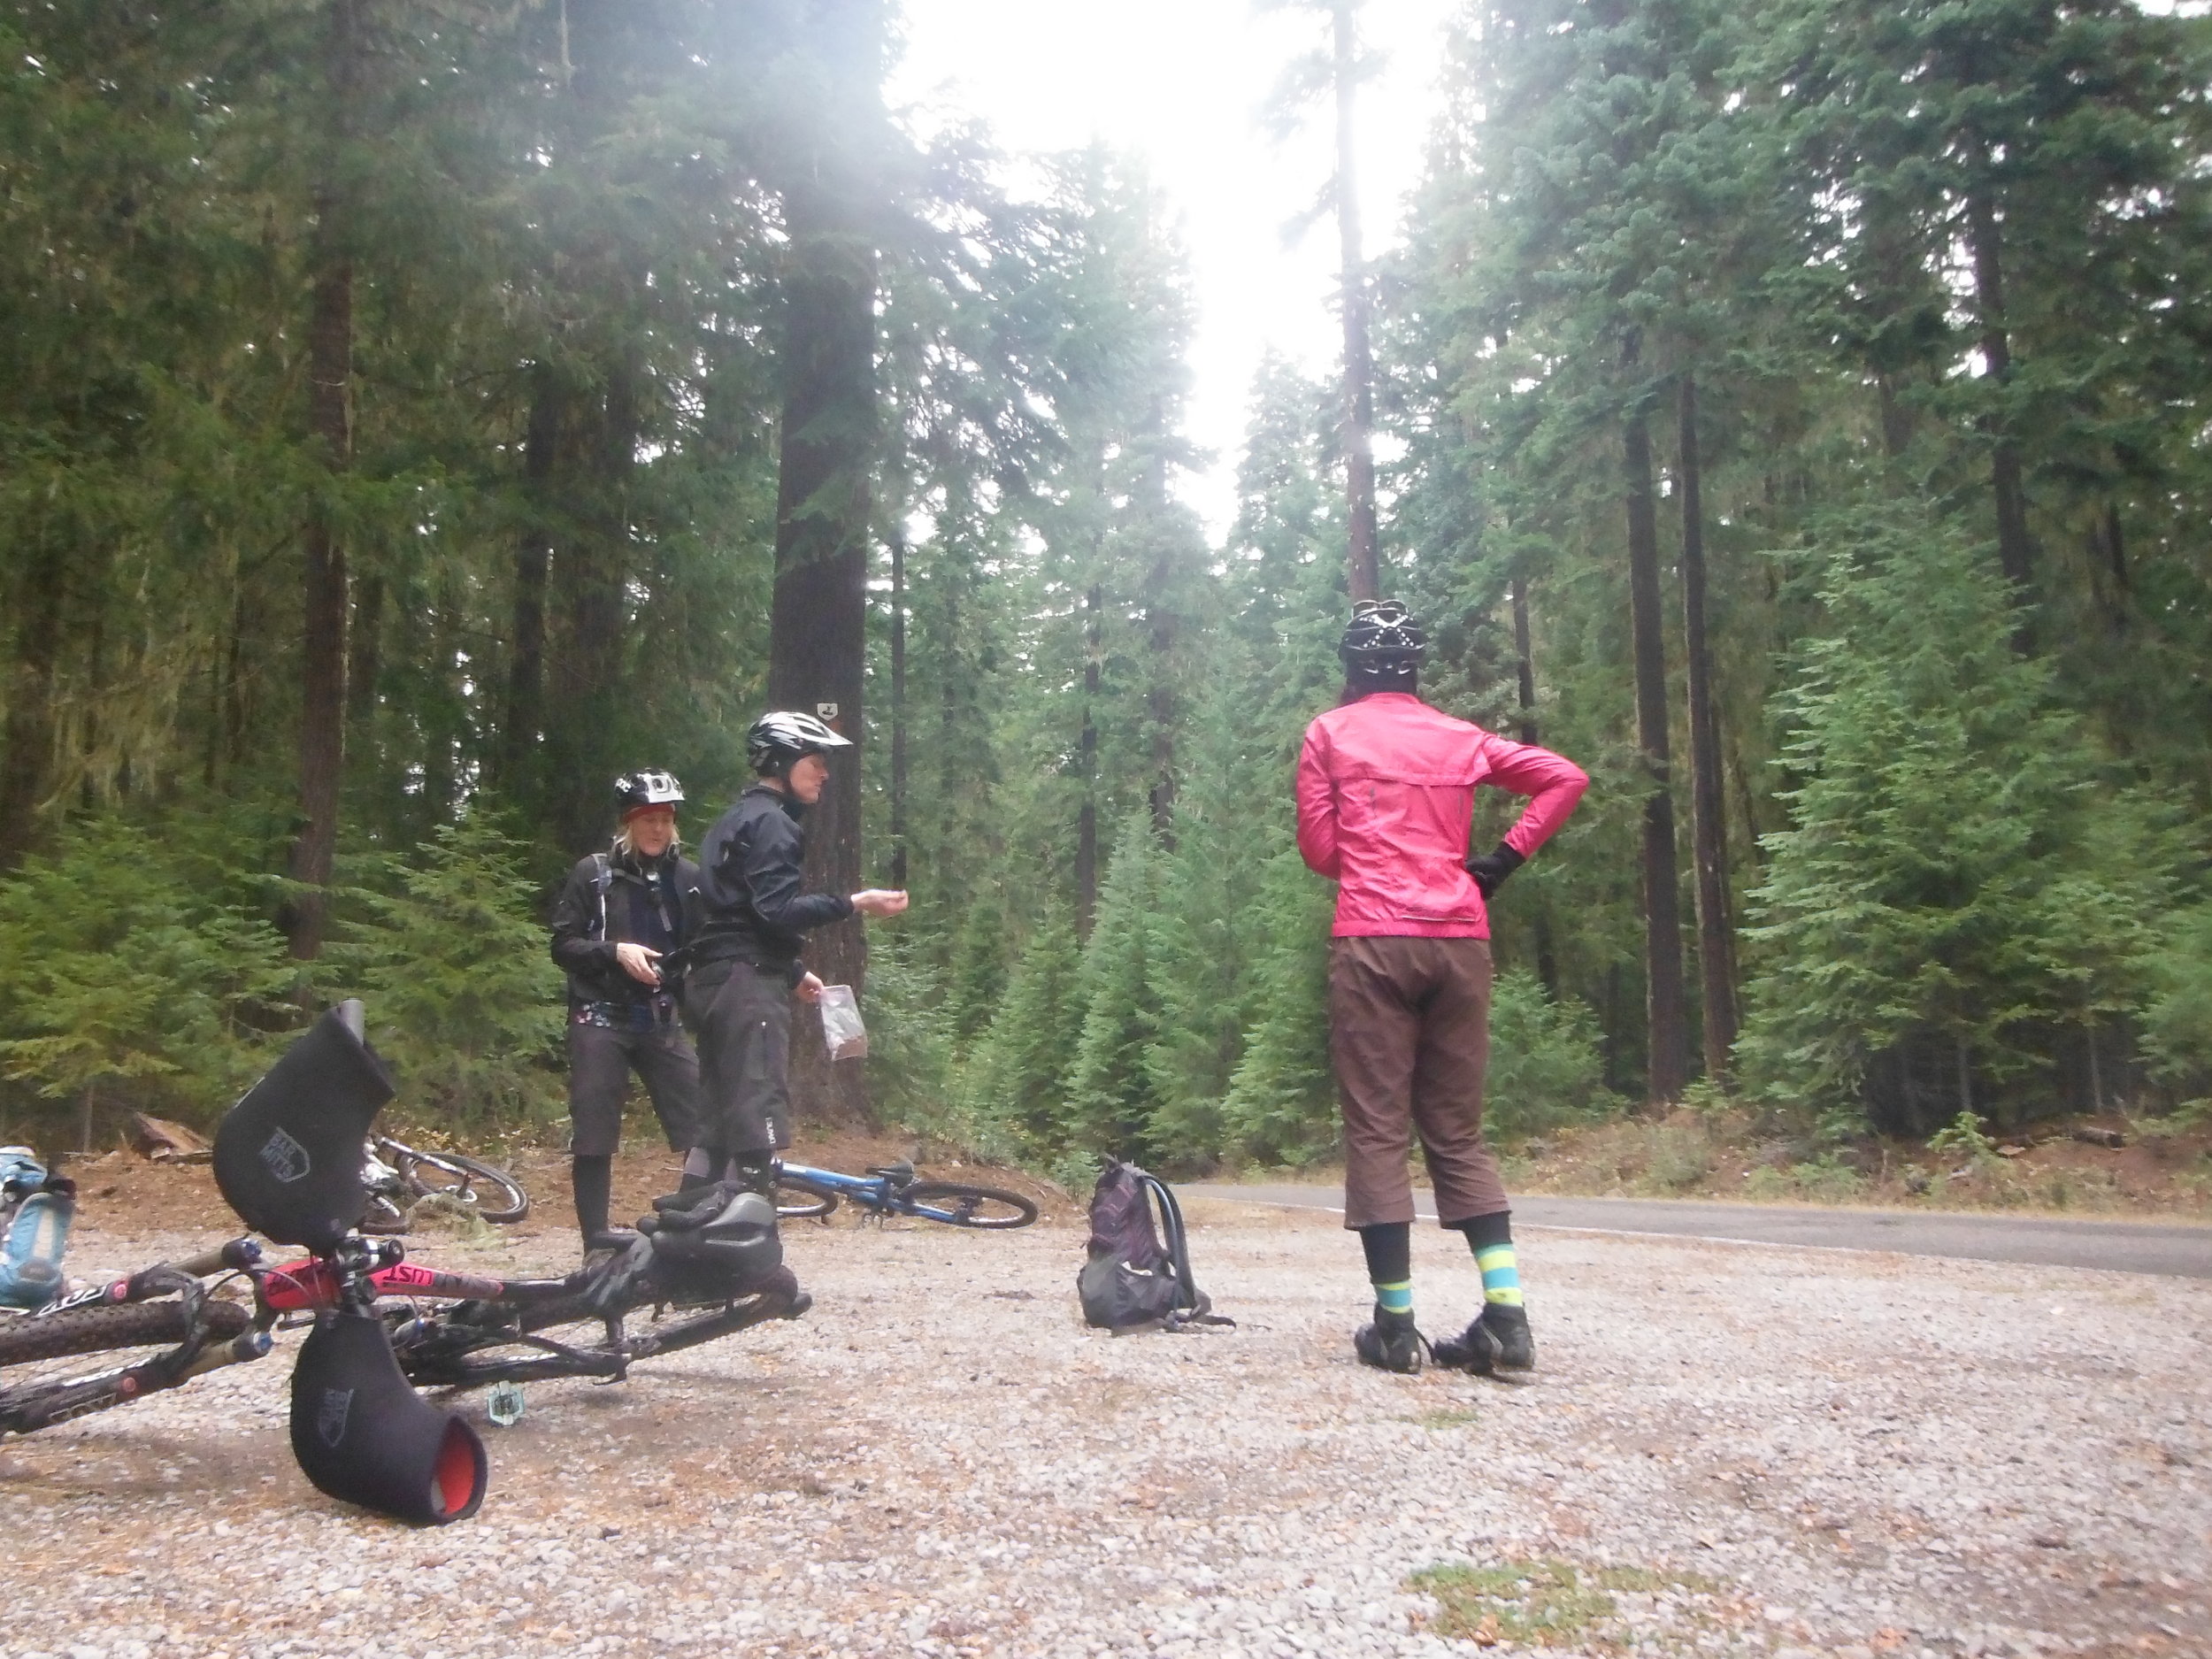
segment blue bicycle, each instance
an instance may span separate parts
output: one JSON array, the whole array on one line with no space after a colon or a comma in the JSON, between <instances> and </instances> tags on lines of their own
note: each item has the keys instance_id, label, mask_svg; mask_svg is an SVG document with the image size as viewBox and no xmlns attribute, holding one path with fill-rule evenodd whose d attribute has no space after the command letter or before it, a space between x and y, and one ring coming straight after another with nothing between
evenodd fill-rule
<instances>
[{"instance_id":1,"label":"blue bicycle","mask_svg":"<svg viewBox=\"0 0 2212 1659\"><path fill-rule=\"evenodd\" d=\"M1038 1206L1028 1198L1002 1189L918 1179L911 1163L904 1161L870 1170L864 1178L780 1161L775 1167L775 1198L780 1217L826 1218L848 1199L879 1221L892 1216L909 1217L964 1228L1002 1230L1023 1227L1039 1219Z\"/></svg>"}]
</instances>

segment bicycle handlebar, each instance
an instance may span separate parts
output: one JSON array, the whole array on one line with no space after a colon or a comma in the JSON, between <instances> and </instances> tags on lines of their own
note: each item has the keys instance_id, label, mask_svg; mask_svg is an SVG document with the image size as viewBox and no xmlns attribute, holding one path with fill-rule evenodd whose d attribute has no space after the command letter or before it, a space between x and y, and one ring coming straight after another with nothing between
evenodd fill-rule
<instances>
[{"instance_id":1,"label":"bicycle handlebar","mask_svg":"<svg viewBox=\"0 0 2212 1659\"><path fill-rule=\"evenodd\" d=\"M218 1248L173 1264L180 1271L195 1278L203 1278L226 1270L241 1271L258 1264L262 1256L261 1246L250 1238L231 1240Z\"/></svg>"}]
</instances>

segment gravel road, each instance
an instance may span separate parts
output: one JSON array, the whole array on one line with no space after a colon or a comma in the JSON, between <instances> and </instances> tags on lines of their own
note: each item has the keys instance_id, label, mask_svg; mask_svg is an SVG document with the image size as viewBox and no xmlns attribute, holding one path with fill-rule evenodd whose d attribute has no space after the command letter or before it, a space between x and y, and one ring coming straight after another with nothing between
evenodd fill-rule
<instances>
[{"instance_id":1,"label":"gravel road","mask_svg":"<svg viewBox=\"0 0 2212 1659\"><path fill-rule=\"evenodd\" d=\"M810 1317L644 1366L624 1386L534 1385L518 1425L483 1429L495 1462L491 1497L474 1522L419 1532L341 1508L306 1486L285 1445L286 1355L0 1450L0 1489L13 1500L17 1592L0 1635L4 1659L246 1659L246 1655L764 1655L1342 1656L1523 1651L1619 1655L2212 1655L2212 1285L2076 1271L1531 1232L1523 1248L1543 1371L1517 1387L1434 1372L1407 1379L1358 1368L1345 1337L1366 1298L1357 1250L1325 1217L1194 1205L1199 1279L1240 1323L1235 1333L1114 1339L1082 1327L1071 1289L1082 1234L1064 1225L1006 1235L796 1227L790 1253L818 1303ZM1417 1289L1433 1330L1465 1318L1477 1281L1457 1238L1417 1238ZM81 1272L132 1264L190 1242L84 1232L72 1262ZM426 1241L425 1259L545 1267L549 1239L469 1248Z\"/></svg>"},{"instance_id":2,"label":"gravel road","mask_svg":"<svg viewBox=\"0 0 2212 1659\"><path fill-rule=\"evenodd\" d=\"M2065 1266L2212 1279L2212 1226L2157 1218L2135 1220L1784 1204L1745 1205L1707 1201L1518 1194L1512 1209L1516 1226L1695 1237L1712 1240L1875 1250L1990 1262ZM1183 1190L1198 1195L1342 1214L1340 1185L1194 1185ZM1416 1187L1417 1214L1432 1221L1436 1214L1432 1194Z\"/></svg>"}]
</instances>

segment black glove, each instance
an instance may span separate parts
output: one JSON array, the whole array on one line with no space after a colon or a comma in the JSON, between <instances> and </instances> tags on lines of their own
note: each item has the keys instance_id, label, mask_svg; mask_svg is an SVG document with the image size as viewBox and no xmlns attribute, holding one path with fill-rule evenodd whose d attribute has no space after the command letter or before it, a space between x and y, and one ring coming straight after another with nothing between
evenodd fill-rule
<instances>
[{"instance_id":1,"label":"black glove","mask_svg":"<svg viewBox=\"0 0 2212 1659\"><path fill-rule=\"evenodd\" d=\"M1494 850L1488 854L1469 857L1464 867L1474 879L1484 899L1487 902L1511 874L1525 861L1524 856L1502 841Z\"/></svg>"}]
</instances>

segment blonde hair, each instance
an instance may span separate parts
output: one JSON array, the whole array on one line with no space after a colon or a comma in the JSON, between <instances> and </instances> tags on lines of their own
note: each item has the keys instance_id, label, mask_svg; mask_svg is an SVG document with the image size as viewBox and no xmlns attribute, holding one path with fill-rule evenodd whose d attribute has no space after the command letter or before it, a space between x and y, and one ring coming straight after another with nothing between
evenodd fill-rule
<instances>
[{"instance_id":1,"label":"blonde hair","mask_svg":"<svg viewBox=\"0 0 2212 1659\"><path fill-rule=\"evenodd\" d=\"M613 849L618 856L626 856L633 855L636 850L632 838L629 821L626 818L619 826L613 839ZM680 853L683 848L680 831L672 835L667 852ZM660 809L648 807L647 810ZM672 818L673 813L672 806L670 810Z\"/></svg>"}]
</instances>

